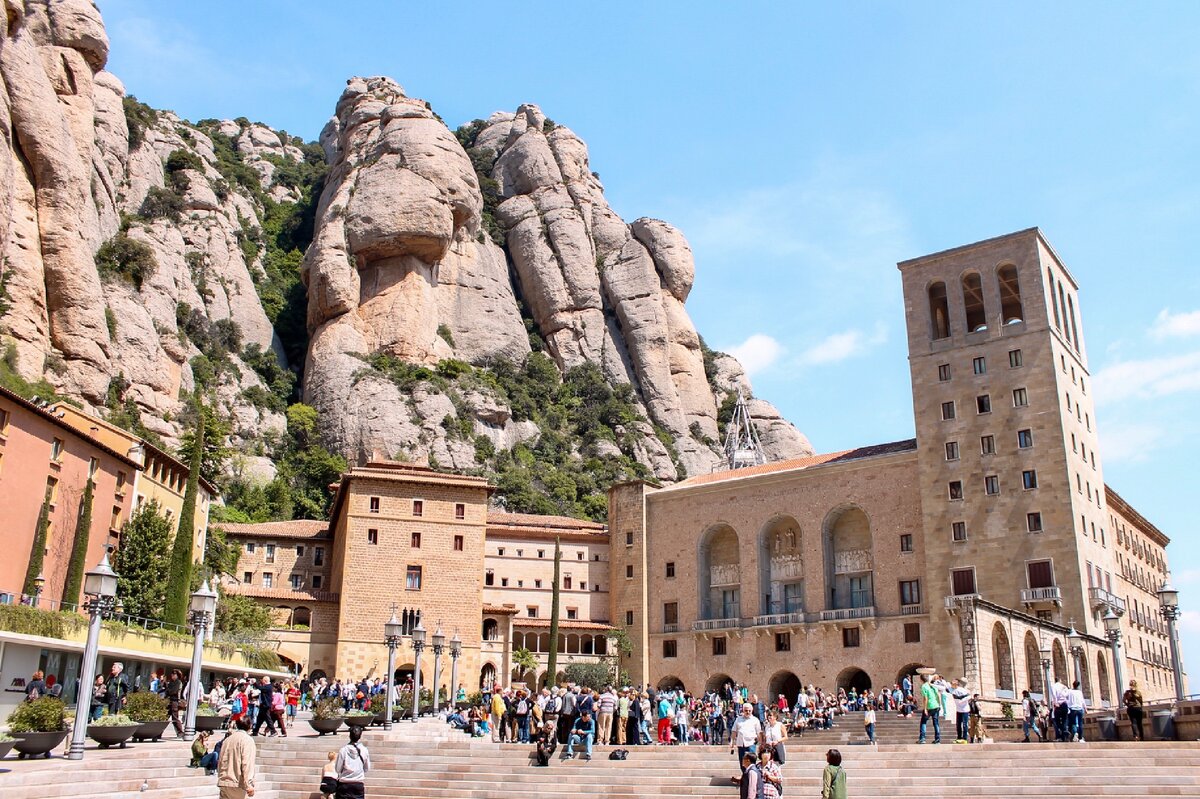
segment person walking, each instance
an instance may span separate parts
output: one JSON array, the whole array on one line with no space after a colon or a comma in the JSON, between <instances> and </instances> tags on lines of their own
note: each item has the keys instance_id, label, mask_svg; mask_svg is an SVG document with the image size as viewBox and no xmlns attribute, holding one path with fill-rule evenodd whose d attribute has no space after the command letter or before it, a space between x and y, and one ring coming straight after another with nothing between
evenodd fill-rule
<instances>
[{"instance_id":1,"label":"person walking","mask_svg":"<svg viewBox=\"0 0 1200 799\"><path fill-rule=\"evenodd\" d=\"M253 725L252 736L257 736L264 723L267 727L267 736L274 736L276 732L273 711L275 690L268 677L264 677L258 695L258 713Z\"/></svg>"},{"instance_id":2,"label":"person walking","mask_svg":"<svg viewBox=\"0 0 1200 799\"><path fill-rule=\"evenodd\" d=\"M1038 721L1039 710L1037 701L1032 698L1029 690L1023 690L1022 695L1023 731L1023 742L1030 742L1030 731L1036 732L1040 743L1042 737L1041 731Z\"/></svg>"},{"instance_id":3,"label":"person walking","mask_svg":"<svg viewBox=\"0 0 1200 799\"><path fill-rule=\"evenodd\" d=\"M339 751L335 764L338 781L336 795L337 799L363 799L365 795L365 776L370 770L370 757L366 746L360 743L363 728L359 726L352 726L349 733L349 742Z\"/></svg>"},{"instance_id":4,"label":"person walking","mask_svg":"<svg viewBox=\"0 0 1200 799\"><path fill-rule=\"evenodd\" d=\"M762 799L780 799L783 793L782 776L782 770L780 764L775 761L770 748L765 747L759 754L759 767L762 783Z\"/></svg>"},{"instance_id":5,"label":"person walking","mask_svg":"<svg viewBox=\"0 0 1200 799\"><path fill-rule=\"evenodd\" d=\"M1051 697L1047 697L1051 704L1051 711L1053 715L1053 719L1056 741L1065 741L1069 736L1068 729L1068 721L1069 711L1067 705L1067 695L1069 691L1060 674L1051 687Z\"/></svg>"},{"instance_id":6,"label":"person walking","mask_svg":"<svg viewBox=\"0 0 1200 799\"><path fill-rule=\"evenodd\" d=\"M739 785L739 793L740 799L763 799L764 795L763 779L761 770L757 763L755 753L746 750L740 761L742 771L741 776L732 779Z\"/></svg>"},{"instance_id":7,"label":"person walking","mask_svg":"<svg viewBox=\"0 0 1200 799\"><path fill-rule=\"evenodd\" d=\"M123 674L124 669L123 662L113 662L110 671L110 675L106 681L106 699L110 716L118 714L124 705L126 697L129 692L129 685L128 678Z\"/></svg>"},{"instance_id":8,"label":"person walking","mask_svg":"<svg viewBox=\"0 0 1200 799\"><path fill-rule=\"evenodd\" d=\"M1086 700L1080 687L1080 683L1077 679L1067 693L1068 733L1072 742L1084 742L1083 720L1086 709Z\"/></svg>"},{"instance_id":9,"label":"person walking","mask_svg":"<svg viewBox=\"0 0 1200 799\"><path fill-rule=\"evenodd\" d=\"M846 774L841 765L842 757L838 749L830 749L826 755L827 764L823 772L821 799L847 799Z\"/></svg>"},{"instance_id":10,"label":"person walking","mask_svg":"<svg viewBox=\"0 0 1200 799\"><path fill-rule=\"evenodd\" d=\"M217 783L220 799L244 799L255 795L255 770L256 748L248 733L250 726L249 720L243 716L236 721L234 728L221 743L217 767Z\"/></svg>"},{"instance_id":11,"label":"person walking","mask_svg":"<svg viewBox=\"0 0 1200 799\"><path fill-rule=\"evenodd\" d=\"M757 755L758 743L762 735L762 727L758 720L753 714L753 708L748 702L741 706L741 715L734 723L731 732L731 755L736 750L739 763L743 762L744 757L748 752L753 756Z\"/></svg>"},{"instance_id":12,"label":"person walking","mask_svg":"<svg viewBox=\"0 0 1200 799\"><path fill-rule=\"evenodd\" d=\"M863 722L864 720L864 728L870 745L876 745L875 733L876 725L876 712L872 707L868 706L864 713Z\"/></svg>"},{"instance_id":13,"label":"person walking","mask_svg":"<svg viewBox=\"0 0 1200 799\"><path fill-rule=\"evenodd\" d=\"M982 715L980 703L980 693L974 693L968 704L969 724L969 737L968 739L970 743L983 743L983 734Z\"/></svg>"},{"instance_id":14,"label":"person walking","mask_svg":"<svg viewBox=\"0 0 1200 799\"><path fill-rule=\"evenodd\" d=\"M934 736L934 744L940 744L940 730L941 700L939 691L932 684L928 675L922 675L921 695L923 704L923 708L920 723L918 744L926 743L927 722L932 721Z\"/></svg>"},{"instance_id":15,"label":"person walking","mask_svg":"<svg viewBox=\"0 0 1200 799\"><path fill-rule=\"evenodd\" d=\"M1137 680L1130 680L1129 687L1123 694L1123 702L1130 720L1132 734L1135 741L1144 741L1144 730L1143 726L1144 716L1144 705L1143 698L1138 688Z\"/></svg>"},{"instance_id":16,"label":"person walking","mask_svg":"<svg viewBox=\"0 0 1200 799\"><path fill-rule=\"evenodd\" d=\"M169 680L164 681L162 693L167 702L170 722L176 733L177 739L182 740L184 736L184 730L179 714L182 704L184 689L181 671L177 669L172 669Z\"/></svg>"}]
</instances>

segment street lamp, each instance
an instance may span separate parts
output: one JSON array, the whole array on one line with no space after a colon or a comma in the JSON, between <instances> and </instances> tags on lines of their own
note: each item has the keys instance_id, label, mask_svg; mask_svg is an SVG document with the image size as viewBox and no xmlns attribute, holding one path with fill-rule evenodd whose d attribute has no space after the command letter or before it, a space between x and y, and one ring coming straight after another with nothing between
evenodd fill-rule
<instances>
[{"instance_id":1,"label":"street lamp","mask_svg":"<svg viewBox=\"0 0 1200 799\"><path fill-rule=\"evenodd\" d=\"M1160 614L1167 624L1176 701L1181 703L1184 698L1184 693L1176 627L1175 623L1180 616L1180 611L1178 603L1179 593L1167 578L1157 592L1160 604Z\"/></svg>"},{"instance_id":2,"label":"street lamp","mask_svg":"<svg viewBox=\"0 0 1200 799\"><path fill-rule=\"evenodd\" d=\"M421 682L421 670L420 665L421 653L425 645L426 631L418 617L418 622L411 635L411 645L414 652L414 681L413 704L413 723L417 722L419 715L419 709Z\"/></svg>"},{"instance_id":3,"label":"street lamp","mask_svg":"<svg viewBox=\"0 0 1200 799\"><path fill-rule=\"evenodd\" d=\"M1052 652L1051 645L1043 639L1039 651L1041 662L1043 681L1043 700L1048 707L1052 707L1050 692L1050 672Z\"/></svg>"},{"instance_id":4,"label":"street lamp","mask_svg":"<svg viewBox=\"0 0 1200 799\"><path fill-rule=\"evenodd\" d=\"M90 694L96 673L99 639L102 619L114 610L116 597L118 576L109 565L107 549L99 564L85 575L84 592L89 598L84 607L91 616L81 670L76 712L70 748L67 757L71 760L79 760L83 758L85 737L90 713Z\"/></svg>"},{"instance_id":5,"label":"street lamp","mask_svg":"<svg viewBox=\"0 0 1200 799\"><path fill-rule=\"evenodd\" d=\"M1075 673L1075 678L1082 685L1083 679L1081 665L1081 656L1083 652L1083 637L1076 629L1072 620L1067 636L1066 635L1073 662Z\"/></svg>"},{"instance_id":6,"label":"street lamp","mask_svg":"<svg viewBox=\"0 0 1200 799\"><path fill-rule=\"evenodd\" d=\"M457 687L457 661L462 652L462 642L456 630L449 644L449 653L452 661L451 684L452 699L451 701L452 707L456 707Z\"/></svg>"},{"instance_id":7,"label":"street lamp","mask_svg":"<svg viewBox=\"0 0 1200 799\"><path fill-rule=\"evenodd\" d=\"M34 578L34 593L32 599L32 606L36 608L39 604L40 597L43 592L45 583L46 581L43 572L39 571L38 575Z\"/></svg>"},{"instance_id":8,"label":"street lamp","mask_svg":"<svg viewBox=\"0 0 1200 799\"><path fill-rule=\"evenodd\" d=\"M1121 650L1121 641L1120 618L1110 605L1103 617L1103 621L1107 637L1111 645L1117 689L1113 704L1116 709L1119 718L1120 707L1124 689L1124 681Z\"/></svg>"},{"instance_id":9,"label":"street lamp","mask_svg":"<svg viewBox=\"0 0 1200 799\"><path fill-rule=\"evenodd\" d=\"M433 712L436 716L439 710L440 698L440 658L444 650L446 640L439 623L433 635L431 649L434 656L433 689Z\"/></svg>"},{"instance_id":10,"label":"street lamp","mask_svg":"<svg viewBox=\"0 0 1200 799\"><path fill-rule=\"evenodd\" d=\"M394 696L394 679L396 650L403 637L403 625L396 615L396 605L392 604L392 617L384 624L385 642L389 650L387 673L387 687L386 714L384 724L385 731L392 729L392 719Z\"/></svg>"},{"instance_id":11,"label":"street lamp","mask_svg":"<svg viewBox=\"0 0 1200 799\"><path fill-rule=\"evenodd\" d=\"M192 593L188 622L193 626L194 637L191 670L189 677L188 700L185 722L184 739L190 742L195 736L195 721L201 686L202 656L206 632L214 618L217 599L217 594L206 579L198 590Z\"/></svg>"}]
</instances>

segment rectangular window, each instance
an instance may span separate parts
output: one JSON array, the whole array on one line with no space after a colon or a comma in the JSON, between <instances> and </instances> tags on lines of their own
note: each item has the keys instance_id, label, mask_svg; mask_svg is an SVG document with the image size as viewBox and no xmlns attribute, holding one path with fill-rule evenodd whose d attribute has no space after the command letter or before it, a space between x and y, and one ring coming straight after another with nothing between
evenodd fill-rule
<instances>
[{"instance_id":1,"label":"rectangular window","mask_svg":"<svg viewBox=\"0 0 1200 799\"><path fill-rule=\"evenodd\" d=\"M665 574L666 578L670 579L675 577L675 562L667 562L665 566Z\"/></svg>"},{"instance_id":2,"label":"rectangular window","mask_svg":"<svg viewBox=\"0 0 1200 799\"><path fill-rule=\"evenodd\" d=\"M973 568L956 569L951 572L953 594L957 596L976 594L975 570Z\"/></svg>"},{"instance_id":3,"label":"rectangular window","mask_svg":"<svg viewBox=\"0 0 1200 799\"><path fill-rule=\"evenodd\" d=\"M665 640L662 642L663 654L663 658L677 658L677 642L674 640Z\"/></svg>"},{"instance_id":4,"label":"rectangular window","mask_svg":"<svg viewBox=\"0 0 1200 799\"><path fill-rule=\"evenodd\" d=\"M265 547L265 557L264 559L266 563L275 563L275 544L267 544Z\"/></svg>"},{"instance_id":5,"label":"rectangular window","mask_svg":"<svg viewBox=\"0 0 1200 799\"><path fill-rule=\"evenodd\" d=\"M967 532L965 522L961 521L952 522L952 540L955 542L962 542L967 540Z\"/></svg>"},{"instance_id":6,"label":"rectangular window","mask_svg":"<svg viewBox=\"0 0 1200 799\"><path fill-rule=\"evenodd\" d=\"M1030 532L1042 532L1042 518L1040 512L1031 512L1027 514L1027 530Z\"/></svg>"},{"instance_id":7,"label":"rectangular window","mask_svg":"<svg viewBox=\"0 0 1200 799\"><path fill-rule=\"evenodd\" d=\"M540 579L535 579L534 583L534 587L540 589L542 586L542 580Z\"/></svg>"},{"instance_id":8,"label":"rectangular window","mask_svg":"<svg viewBox=\"0 0 1200 799\"><path fill-rule=\"evenodd\" d=\"M47 480L45 496L48 504L52 506L56 504L57 498L58 479L54 477L48 477Z\"/></svg>"},{"instance_id":9,"label":"rectangular window","mask_svg":"<svg viewBox=\"0 0 1200 799\"><path fill-rule=\"evenodd\" d=\"M977 407L977 412L981 414L991 413L990 396L988 395L980 395L976 397Z\"/></svg>"},{"instance_id":10,"label":"rectangular window","mask_svg":"<svg viewBox=\"0 0 1200 799\"><path fill-rule=\"evenodd\" d=\"M380 513L380 497L369 497L369 513Z\"/></svg>"},{"instance_id":11,"label":"rectangular window","mask_svg":"<svg viewBox=\"0 0 1200 799\"><path fill-rule=\"evenodd\" d=\"M461 520L465 519L465 503L456 503L455 508L455 520Z\"/></svg>"},{"instance_id":12,"label":"rectangular window","mask_svg":"<svg viewBox=\"0 0 1200 799\"><path fill-rule=\"evenodd\" d=\"M1023 429L1018 431L1017 435L1019 448L1031 448L1033 445L1033 440L1032 431L1029 429Z\"/></svg>"},{"instance_id":13,"label":"rectangular window","mask_svg":"<svg viewBox=\"0 0 1200 799\"><path fill-rule=\"evenodd\" d=\"M844 648L856 648L861 646L861 629L857 627L848 627L842 629L843 645Z\"/></svg>"},{"instance_id":14,"label":"rectangular window","mask_svg":"<svg viewBox=\"0 0 1200 799\"><path fill-rule=\"evenodd\" d=\"M121 526L122 518L121 520L122 510L121 505L113 506L110 524L110 530L119 530ZM168 509L168 520L170 520L170 512Z\"/></svg>"},{"instance_id":15,"label":"rectangular window","mask_svg":"<svg viewBox=\"0 0 1200 799\"><path fill-rule=\"evenodd\" d=\"M996 495L1000 493L999 478L995 475L989 475L985 477L985 493L988 495Z\"/></svg>"},{"instance_id":16,"label":"rectangular window","mask_svg":"<svg viewBox=\"0 0 1200 799\"><path fill-rule=\"evenodd\" d=\"M418 565L408 565L406 573L406 590L420 590L422 586L422 567Z\"/></svg>"},{"instance_id":17,"label":"rectangular window","mask_svg":"<svg viewBox=\"0 0 1200 799\"><path fill-rule=\"evenodd\" d=\"M634 612L631 610L627 610L625 613L625 625L630 626L634 624Z\"/></svg>"},{"instance_id":18,"label":"rectangular window","mask_svg":"<svg viewBox=\"0 0 1200 799\"><path fill-rule=\"evenodd\" d=\"M1008 354L1010 368L1017 368L1023 366L1022 353L1020 349L1010 350Z\"/></svg>"},{"instance_id":19,"label":"rectangular window","mask_svg":"<svg viewBox=\"0 0 1200 799\"><path fill-rule=\"evenodd\" d=\"M489 569L485 571L485 575L484 584L488 586L493 586L495 582L495 578L494 571Z\"/></svg>"},{"instance_id":20,"label":"rectangular window","mask_svg":"<svg viewBox=\"0 0 1200 799\"><path fill-rule=\"evenodd\" d=\"M945 382L951 380L951 368L949 364L940 364L938 367L938 378L940 382Z\"/></svg>"},{"instance_id":21,"label":"rectangular window","mask_svg":"<svg viewBox=\"0 0 1200 799\"><path fill-rule=\"evenodd\" d=\"M256 550L256 542L248 542L245 544L247 553L254 553Z\"/></svg>"},{"instance_id":22,"label":"rectangular window","mask_svg":"<svg viewBox=\"0 0 1200 799\"><path fill-rule=\"evenodd\" d=\"M949 401L941 403L941 416L942 420L951 420L955 419L955 406L953 401Z\"/></svg>"},{"instance_id":23,"label":"rectangular window","mask_svg":"<svg viewBox=\"0 0 1200 799\"><path fill-rule=\"evenodd\" d=\"M455 535L453 541L453 547L454 551L464 551L464 537L461 535Z\"/></svg>"},{"instance_id":24,"label":"rectangular window","mask_svg":"<svg viewBox=\"0 0 1200 799\"><path fill-rule=\"evenodd\" d=\"M369 545L378 545L378 530L373 528L367 530L367 540Z\"/></svg>"},{"instance_id":25,"label":"rectangular window","mask_svg":"<svg viewBox=\"0 0 1200 799\"><path fill-rule=\"evenodd\" d=\"M982 375L986 373L986 358L981 356L973 358L973 370L975 375Z\"/></svg>"},{"instance_id":26,"label":"rectangular window","mask_svg":"<svg viewBox=\"0 0 1200 799\"><path fill-rule=\"evenodd\" d=\"M1051 560L1040 560L1038 561L1032 561L1027 563L1027 569L1029 585L1031 589L1052 587L1055 585ZM1089 579L1091 575L1089 571Z\"/></svg>"},{"instance_id":27,"label":"rectangular window","mask_svg":"<svg viewBox=\"0 0 1200 799\"><path fill-rule=\"evenodd\" d=\"M904 623L904 643L919 643L921 640L921 631L919 623Z\"/></svg>"},{"instance_id":28,"label":"rectangular window","mask_svg":"<svg viewBox=\"0 0 1200 799\"><path fill-rule=\"evenodd\" d=\"M538 551L537 549L537 557L540 559L544 558L545 552L545 550L543 550L539 549Z\"/></svg>"},{"instance_id":29,"label":"rectangular window","mask_svg":"<svg viewBox=\"0 0 1200 799\"><path fill-rule=\"evenodd\" d=\"M572 588L572 576L568 574L563 576L563 588L568 590Z\"/></svg>"},{"instance_id":30,"label":"rectangular window","mask_svg":"<svg viewBox=\"0 0 1200 799\"><path fill-rule=\"evenodd\" d=\"M292 590L299 590L302 588L303 580L303 576L294 574L290 576L290 586Z\"/></svg>"},{"instance_id":31,"label":"rectangular window","mask_svg":"<svg viewBox=\"0 0 1200 799\"><path fill-rule=\"evenodd\" d=\"M305 548L303 545L297 545L296 548L296 555L299 559L299 557L303 557Z\"/></svg>"},{"instance_id":32,"label":"rectangular window","mask_svg":"<svg viewBox=\"0 0 1200 799\"><path fill-rule=\"evenodd\" d=\"M537 606L527 606L527 616L530 618L537 618L538 614L538 610Z\"/></svg>"},{"instance_id":33,"label":"rectangular window","mask_svg":"<svg viewBox=\"0 0 1200 799\"><path fill-rule=\"evenodd\" d=\"M321 575L313 575L311 579L311 583L312 589L316 590L321 588L322 586L323 579Z\"/></svg>"},{"instance_id":34,"label":"rectangular window","mask_svg":"<svg viewBox=\"0 0 1200 799\"><path fill-rule=\"evenodd\" d=\"M125 492L127 481L127 474L123 471L118 471L117 474L115 492L118 496L123 496Z\"/></svg>"},{"instance_id":35,"label":"rectangular window","mask_svg":"<svg viewBox=\"0 0 1200 799\"><path fill-rule=\"evenodd\" d=\"M567 610L567 620L578 620L578 609L569 607Z\"/></svg>"},{"instance_id":36,"label":"rectangular window","mask_svg":"<svg viewBox=\"0 0 1200 799\"><path fill-rule=\"evenodd\" d=\"M1013 390L1013 401L1014 407L1025 407L1028 405L1027 390L1024 388L1018 388Z\"/></svg>"},{"instance_id":37,"label":"rectangular window","mask_svg":"<svg viewBox=\"0 0 1200 799\"><path fill-rule=\"evenodd\" d=\"M10 415L8 411L0 409L0 434L6 434L10 418Z\"/></svg>"},{"instance_id":38,"label":"rectangular window","mask_svg":"<svg viewBox=\"0 0 1200 799\"><path fill-rule=\"evenodd\" d=\"M900 552L913 552L913 534L901 534L900 539Z\"/></svg>"},{"instance_id":39,"label":"rectangular window","mask_svg":"<svg viewBox=\"0 0 1200 799\"><path fill-rule=\"evenodd\" d=\"M727 638L723 636L712 638L712 654L715 656L722 656L727 654Z\"/></svg>"},{"instance_id":40,"label":"rectangular window","mask_svg":"<svg viewBox=\"0 0 1200 799\"><path fill-rule=\"evenodd\" d=\"M951 481L948 483L949 499L952 500L962 500L963 496L962 481Z\"/></svg>"},{"instance_id":41,"label":"rectangular window","mask_svg":"<svg viewBox=\"0 0 1200 799\"><path fill-rule=\"evenodd\" d=\"M632 564L627 564L625 568L625 573L626 579L632 579L634 575L634 568Z\"/></svg>"},{"instance_id":42,"label":"rectangular window","mask_svg":"<svg viewBox=\"0 0 1200 799\"><path fill-rule=\"evenodd\" d=\"M1023 487L1027 490L1035 489L1038 487L1038 483L1036 470L1024 470L1022 473Z\"/></svg>"},{"instance_id":43,"label":"rectangular window","mask_svg":"<svg viewBox=\"0 0 1200 799\"><path fill-rule=\"evenodd\" d=\"M634 533L631 531L627 531L625 535L625 543L626 547L632 547L634 543Z\"/></svg>"},{"instance_id":44,"label":"rectangular window","mask_svg":"<svg viewBox=\"0 0 1200 799\"><path fill-rule=\"evenodd\" d=\"M781 632L775 634L775 652L791 652L791 636L790 632Z\"/></svg>"},{"instance_id":45,"label":"rectangular window","mask_svg":"<svg viewBox=\"0 0 1200 799\"><path fill-rule=\"evenodd\" d=\"M986 435L981 437L980 442L980 450L982 455L990 455L995 453L994 435Z\"/></svg>"},{"instance_id":46,"label":"rectangular window","mask_svg":"<svg viewBox=\"0 0 1200 799\"><path fill-rule=\"evenodd\" d=\"M947 461L954 461L959 459L959 452L958 443L955 441L945 442L945 456Z\"/></svg>"},{"instance_id":47,"label":"rectangular window","mask_svg":"<svg viewBox=\"0 0 1200 799\"><path fill-rule=\"evenodd\" d=\"M421 532L411 532L411 547L415 549L416 548L421 548Z\"/></svg>"},{"instance_id":48,"label":"rectangular window","mask_svg":"<svg viewBox=\"0 0 1200 799\"><path fill-rule=\"evenodd\" d=\"M323 561L324 551L323 547L315 547L313 560L315 566L319 566L323 565Z\"/></svg>"},{"instance_id":49,"label":"rectangular window","mask_svg":"<svg viewBox=\"0 0 1200 799\"><path fill-rule=\"evenodd\" d=\"M579 585L580 590L587 590L587 584L585 581L581 581Z\"/></svg>"},{"instance_id":50,"label":"rectangular window","mask_svg":"<svg viewBox=\"0 0 1200 799\"><path fill-rule=\"evenodd\" d=\"M262 575L262 581L263 587L268 588L273 587L273 574L268 572Z\"/></svg>"},{"instance_id":51,"label":"rectangular window","mask_svg":"<svg viewBox=\"0 0 1200 799\"><path fill-rule=\"evenodd\" d=\"M585 553L581 551L582 552L577 552L577 560L582 561L585 557Z\"/></svg>"},{"instance_id":52,"label":"rectangular window","mask_svg":"<svg viewBox=\"0 0 1200 799\"><path fill-rule=\"evenodd\" d=\"M252 584L253 580L253 572L244 572L242 583L248 585Z\"/></svg>"},{"instance_id":53,"label":"rectangular window","mask_svg":"<svg viewBox=\"0 0 1200 799\"><path fill-rule=\"evenodd\" d=\"M61 460L64 449L64 440L55 437L52 442L51 456L51 460L57 462Z\"/></svg>"},{"instance_id":54,"label":"rectangular window","mask_svg":"<svg viewBox=\"0 0 1200 799\"><path fill-rule=\"evenodd\" d=\"M88 474L90 479L94 478L99 468L100 464L99 458L91 457L89 463L89 469Z\"/></svg>"},{"instance_id":55,"label":"rectangular window","mask_svg":"<svg viewBox=\"0 0 1200 799\"><path fill-rule=\"evenodd\" d=\"M900 581L899 586L901 605L919 605L921 601L920 587L919 580L910 580L906 581Z\"/></svg>"},{"instance_id":56,"label":"rectangular window","mask_svg":"<svg viewBox=\"0 0 1200 799\"><path fill-rule=\"evenodd\" d=\"M663 604L663 610L664 624L671 625L678 623L678 602L668 602Z\"/></svg>"},{"instance_id":57,"label":"rectangular window","mask_svg":"<svg viewBox=\"0 0 1200 799\"><path fill-rule=\"evenodd\" d=\"M423 499L413 499L412 514L415 517L423 517Z\"/></svg>"}]
</instances>

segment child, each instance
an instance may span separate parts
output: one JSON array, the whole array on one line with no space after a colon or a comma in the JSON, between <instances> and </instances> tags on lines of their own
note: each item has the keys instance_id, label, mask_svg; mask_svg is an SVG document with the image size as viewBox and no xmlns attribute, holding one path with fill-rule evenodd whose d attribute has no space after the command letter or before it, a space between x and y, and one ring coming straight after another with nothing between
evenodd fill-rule
<instances>
[{"instance_id":1,"label":"child","mask_svg":"<svg viewBox=\"0 0 1200 799\"><path fill-rule=\"evenodd\" d=\"M331 799L338 790L338 784L337 771L335 763L337 756L337 752L331 752L328 752L328 760L322 769L320 787L320 791L324 799Z\"/></svg>"},{"instance_id":2,"label":"child","mask_svg":"<svg viewBox=\"0 0 1200 799\"><path fill-rule=\"evenodd\" d=\"M864 719L865 731L871 745L876 745L875 737L876 711L869 705L864 713Z\"/></svg>"}]
</instances>

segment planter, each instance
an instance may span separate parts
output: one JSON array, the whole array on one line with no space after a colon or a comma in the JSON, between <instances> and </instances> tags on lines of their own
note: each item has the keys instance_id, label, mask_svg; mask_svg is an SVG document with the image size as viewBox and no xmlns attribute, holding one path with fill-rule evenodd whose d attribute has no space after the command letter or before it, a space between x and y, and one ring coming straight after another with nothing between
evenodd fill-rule
<instances>
[{"instance_id":1,"label":"planter","mask_svg":"<svg viewBox=\"0 0 1200 799\"><path fill-rule=\"evenodd\" d=\"M348 727L352 727L356 726L364 728L371 725L377 718L373 715L358 715L354 716L347 716L343 718Z\"/></svg>"},{"instance_id":2,"label":"planter","mask_svg":"<svg viewBox=\"0 0 1200 799\"><path fill-rule=\"evenodd\" d=\"M343 724L343 718L338 717L327 719L310 719L308 724L320 735L324 735L337 732Z\"/></svg>"},{"instance_id":3,"label":"planter","mask_svg":"<svg viewBox=\"0 0 1200 799\"><path fill-rule=\"evenodd\" d=\"M214 732L225 728L228 723L228 717L224 716L205 716L197 715L195 718L195 727L196 731L205 731Z\"/></svg>"},{"instance_id":4,"label":"planter","mask_svg":"<svg viewBox=\"0 0 1200 799\"><path fill-rule=\"evenodd\" d=\"M9 752L13 747L16 741L0 741L0 759L6 757Z\"/></svg>"},{"instance_id":5,"label":"planter","mask_svg":"<svg viewBox=\"0 0 1200 799\"><path fill-rule=\"evenodd\" d=\"M67 730L53 732L41 732L11 733L12 737L16 739L14 743L21 759L29 756L42 756L49 757L52 750L64 741L68 734Z\"/></svg>"},{"instance_id":6,"label":"planter","mask_svg":"<svg viewBox=\"0 0 1200 799\"><path fill-rule=\"evenodd\" d=\"M169 723L169 720L160 721L140 722L132 737L135 742L148 741L159 741ZM196 717L198 722L200 717Z\"/></svg>"},{"instance_id":7,"label":"planter","mask_svg":"<svg viewBox=\"0 0 1200 799\"><path fill-rule=\"evenodd\" d=\"M88 736L102 748L117 746L125 748L126 743L138 730L140 725L130 724L131 725L114 726L88 725L87 730Z\"/></svg>"}]
</instances>

